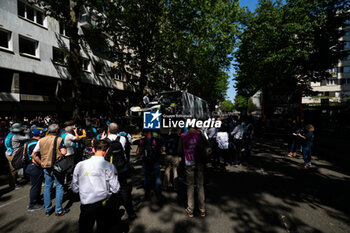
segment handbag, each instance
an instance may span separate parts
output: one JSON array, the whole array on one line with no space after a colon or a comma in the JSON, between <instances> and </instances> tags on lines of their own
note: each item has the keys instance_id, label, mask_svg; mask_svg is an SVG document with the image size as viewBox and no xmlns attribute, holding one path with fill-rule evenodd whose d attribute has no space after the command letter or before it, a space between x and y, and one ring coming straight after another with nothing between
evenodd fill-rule
<instances>
[{"instance_id":1,"label":"handbag","mask_svg":"<svg viewBox=\"0 0 350 233\"><path fill-rule=\"evenodd\" d=\"M55 175L61 175L73 168L74 164L74 156L70 156L66 157L65 156L60 160L56 161L56 155L57 145L57 141L58 137L56 137L54 141L54 146L52 154L52 168Z\"/></svg>"}]
</instances>

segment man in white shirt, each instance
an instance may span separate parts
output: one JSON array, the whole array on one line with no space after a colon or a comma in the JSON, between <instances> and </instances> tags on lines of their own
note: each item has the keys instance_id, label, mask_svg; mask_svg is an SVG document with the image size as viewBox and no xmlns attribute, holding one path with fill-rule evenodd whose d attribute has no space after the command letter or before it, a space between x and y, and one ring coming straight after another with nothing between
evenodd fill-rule
<instances>
[{"instance_id":1,"label":"man in white shirt","mask_svg":"<svg viewBox=\"0 0 350 233\"><path fill-rule=\"evenodd\" d=\"M143 103L145 107L149 104L150 100L149 99L149 93L146 93L144 97L143 98Z\"/></svg>"},{"instance_id":2,"label":"man in white shirt","mask_svg":"<svg viewBox=\"0 0 350 233\"><path fill-rule=\"evenodd\" d=\"M97 232L110 232L112 225L118 221L117 216L115 203L109 199L111 196L119 191L120 185L118 179L117 172L113 164L107 162L104 158L108 151L109 147L109 142L102 140L97 140L93 142L95 154L89 159L78 163L73 173L72 188L72 192L79 193L81 204L81 211L79 221L79 232L92 232L95 221L97 222Z\"/></svg>"},{"instance_id":3,"label":"man in white shirt","mask_svg":"<svg viewBox=\"0 0 350 233\"><path fill-rule=\"evenodd\" d=\"M233 141L235 145L236 149L235 154L235 162L234 166L237 167L239 164L240 166L241 156L241 152L243 141L243 134L244 132L243 127L241 123L241 120L238 120L237 123L237 125L231 133L232 136L234 141Z\"/></svg>"},{"instance_id":4,"label":"man in white shirt","mask_svg":"<svg viewBox=\"0 0 350 233\"><path fill-rule=\"evenodd\" d=\"M79 136L77 132L77 128L75 128L72 126L67 126L65 129L66 133L62 135L63 140L64 138L64 143L67 149L67 153L66 156L74 155L75 151L74 147L74 141L78 141L79 140Z\"/></svg>"}]
</instances>

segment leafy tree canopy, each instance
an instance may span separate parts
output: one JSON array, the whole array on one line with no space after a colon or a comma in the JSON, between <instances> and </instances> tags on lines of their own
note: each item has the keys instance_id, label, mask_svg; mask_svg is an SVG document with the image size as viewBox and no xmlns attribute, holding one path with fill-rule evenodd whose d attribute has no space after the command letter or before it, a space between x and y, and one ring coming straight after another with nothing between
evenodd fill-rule
<instances>
[{"instance_id":1,"label":"leafy tree canopy","mask_svg":"<svg viewBox=\"0 0 350 233\"><path fill-rule=\"evenodd\" d=\"M345 19L349 19L349 0L287 0L284 5L281 1L261 0L257 9L252 13L247 10L242 18L242 28L243 32L240 37L240 42L239 47L235 55L237 62L236 86L238 93L244 96L250 96L262 87L272 85L294 86L299 85L303 86L305 91L310 89L310 82L320 81L330 77L329 69L335 67L340 59L344 56L343 47L343 42L339 40L345 33L342 29L345 25Z\"/></svg>"}]
</instances>

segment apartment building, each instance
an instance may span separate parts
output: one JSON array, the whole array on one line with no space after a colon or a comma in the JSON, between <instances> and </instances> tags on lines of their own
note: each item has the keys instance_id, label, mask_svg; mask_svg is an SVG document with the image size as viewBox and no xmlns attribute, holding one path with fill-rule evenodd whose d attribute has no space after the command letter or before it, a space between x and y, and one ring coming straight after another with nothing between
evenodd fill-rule
<instances>
[{"instance_id":1,"label":"apartment building","mask_svg":"<svg viewBox=\"0 0 350 233\"><path fill-rule=\"evenodd\" d=\"M302 100L303 104L314 105L319 105L324 102L328 104L329 103L340 103L346 101L350 99L350 19L346 21L347 26L344 29L346 32L342 39L340 40L344 41L344 50L348 51L348 55L344 59L340 60L337 66L330 70L332 78L319 82L311 83L311 86L314 91L318 92L318 96L308 97L304 97Z\"/></svg>"},{"instance_id":2,"label":"apartment building","mask_svg":"<svg viewBox=\"0 0 350 233\"><path fill-rule=\"evenodd\" d=\"M1 115L21 112L23 116L27 113L61 111L69 113L72 109L71 91L72 87L69 74L67 70L66 58L62 48L69 49L69 36L66 32L64 24L51 17L45 16L43 11L39 8L29 4L24 0L1 0L0 5L0 111ZM97 41L99 46L92 46L88 43L81 43L81 50L83 77L83 97L90 110L95 111L112 102L119 103L135 90L128 82L128 75L118 70L118 64L112 62L108 57L108 51L101 47L101 41ZM79 33L83 35L93 22L88 12L81 16L79 24Z\"/></svg>"}]
</instances>

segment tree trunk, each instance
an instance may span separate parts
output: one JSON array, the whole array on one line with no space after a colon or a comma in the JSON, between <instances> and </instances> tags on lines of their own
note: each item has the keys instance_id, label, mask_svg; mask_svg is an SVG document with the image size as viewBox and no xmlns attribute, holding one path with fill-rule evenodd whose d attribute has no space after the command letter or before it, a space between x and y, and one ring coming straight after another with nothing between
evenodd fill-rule
<instances>
[{"instance_id":1,"label":"tree trunk","mask_svg":"<svg viewBox=\"0 0 350 233\"><path fill-rule=\"evenodd\" d=\"M82 77L81 64L80 51L79 40L80 38L78 34L78 21L80 5L79 7L74 0L70 0L70 21L68 25L68 29L70 40L70 46L68 68L69 73L71 77L72 83L72 95L74 108L73 111L72 119L78 124L82 123L83 116L82 115L82 84L81 75Z\"/></svg>"}]
</instances>

